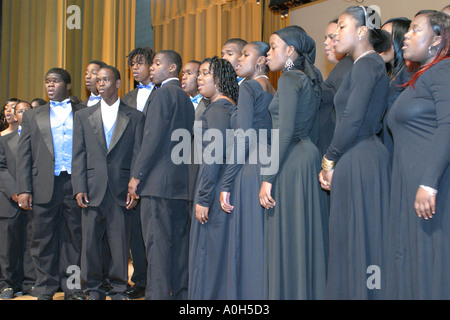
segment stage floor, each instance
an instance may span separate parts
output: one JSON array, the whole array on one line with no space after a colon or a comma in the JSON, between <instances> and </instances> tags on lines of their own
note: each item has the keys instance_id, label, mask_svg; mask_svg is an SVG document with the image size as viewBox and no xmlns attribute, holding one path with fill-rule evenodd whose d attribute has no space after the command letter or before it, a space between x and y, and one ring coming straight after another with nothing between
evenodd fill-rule
<instances>
[{"instance_id":1,"label":"stage floor","mask_svg":"<svg viewBox=\"0 0 450 320\"><path fill-rule=\"evenodd\" d=\"M32 296L24 295L26 296L21 295L17 295L13 300L37 300L37 298ZM64 300L64 293L62 292L58 292L54 295L53 300ZM131 263L129 265L129 282L132 286L133 284L130 279L133 272L133 267ZM109 296L105 299L107 300L111 300ZM144 300L144 298L139 298L141 299L135 299L138 300Z\"/></svg>"}]
</instances>

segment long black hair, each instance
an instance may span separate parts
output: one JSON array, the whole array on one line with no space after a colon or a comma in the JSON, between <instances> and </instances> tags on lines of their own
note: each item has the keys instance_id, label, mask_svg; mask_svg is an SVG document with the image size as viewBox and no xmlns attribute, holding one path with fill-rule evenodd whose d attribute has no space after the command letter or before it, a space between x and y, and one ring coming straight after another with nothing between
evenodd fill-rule
<instances>
[{"instance_id":1,"label":"long black hair","mask_svg":"<svg viewBox=\"0 0 450 320\"><path fill-rule=\"evenodd\" d=\"M214 81L216 85L218 90L224 95L232 99L237 104L239 93L239 86L236 73L233 67L229 61L214 56L214 57L204 61L211 63L209 68L213 75Z\"/></svg>"},{"instance_id":2,"label":"long black hair","mask_svg":"<svg viewBox=\"0 0 450 320\"><path fill-rule=\"evenodd\" d=\"M403 36L408 32L411 22L408 18L402 17L397 18L393 18L386 21L383 26L387 24L392 23L392 30L391 41L394 51L394 59L393 64L389 63L386 64L387 72L391 79L397 75L400 70L406 66L406 63L403 57L403 50L402 48L405 37Z\"/></svg>"}]
</instances>

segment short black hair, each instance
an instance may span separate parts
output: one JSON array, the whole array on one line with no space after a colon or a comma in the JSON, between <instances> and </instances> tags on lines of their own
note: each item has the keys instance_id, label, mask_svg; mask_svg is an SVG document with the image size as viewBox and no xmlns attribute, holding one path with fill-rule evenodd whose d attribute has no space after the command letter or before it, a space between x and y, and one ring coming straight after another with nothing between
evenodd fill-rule
<instances>
[{"instance_id":1,"label":"short black hair","mask_svg":"<svg viewBox=\"0 0 450 320\"><path fill-rule=\"evenodd\" d=\"M97 65L101 68L107 65L105 62L98 60L91 60L88 64L88 65L92 64L96 64Z\"/></svg>"},{"instance_id":2,"label":"short black hair","mask_svg":"<svg viewBox=\"0 0 450 320\"><path fill-rule=\"evenodd\" d=\"M114 76L116 81L121 79L120 71L116 68L114 66L108 65L106 65L102 67L98 70L100 71L102 69L107 69L111 70Z\"/></svg>"},{"instance_id":3,"label":"short black hair","mask_svg":"<svg viewBox=\"0 0 450 320\"><path fill-rule=\"evenodd\" d=\"M163 50L157 53L159 54L163 54L168 60L170 65L171 64L175 64L176 66L176 74L179 74L181 70L183 65L182 63L182 59L179 53L173 50Z\"/></svg>"},{"instance_id":4,"label":"short black hair","mask_svg":"<svg viewBox=\"0 0 450 320\"><path fill-rule=\"evenodd\" d=\"M142 56L145 60L148 65L152 65L154 57L156 54L154 50L152 48L148 47L138 47L131 51L127 57L128 58L127 62L130 67L132 65L131 64L136 56Z\"/></svg>"},{"instance_id":5,"label":"short black hair","mask_svg":"<svg viewBox=\"0 0 450 320\"><path fill-rule=\"evenodd\" d=\"M30 102L32 103L36 101L37 101L40 106L44 105L48 102L47 101L41 98L35 98Z\"/></svg>"},{"instance_id":6,"label":"short black hair","mask_svg":"<svg viewBox=\"0 0 450 320\"><path fill-rule=\"evenodd\" d=\"M70 74L67 70L60 68L52 68L46 73L45 77L46 76L50 74L56 74L60 75L65 84L71 84L71 78Z\"/></svg>"},{"instance_id":7,"label":"short black hair","mask_svg":"<svg viewBox=\"0 0 450 320\"><path fill-rule=\"evenodd\" d=\"M196 60L192 60L188 61L188 63L192 63L200 65L202 64L200 61Z\"/></svg>"},{"instance_id":8,"label":"short black hair","mask_svg":"<svg viewBox=\"0 0 450 320\"><path fill-rule=\"evenodd\" d=\"M231 38L226 41L224 45L231 44L236 44L238 46L239 50L240 53L246 44L247 46L247 41L243 39L239 38Z\"/></svg>"},{"instance_id":9,"label":"short black hair","mask_svg":"<svg viewBox=\"0 0 450 320\"><path fill-rule=\"evenodd\" d=\"M18 100L17 105L16 103L16 108L14 110L14 114L16 114L17 106L18 105L21 103L27 104L30 109L32 109L32 107L30 103L26 101L22 100Z\"/></svg>"}]
</instances>

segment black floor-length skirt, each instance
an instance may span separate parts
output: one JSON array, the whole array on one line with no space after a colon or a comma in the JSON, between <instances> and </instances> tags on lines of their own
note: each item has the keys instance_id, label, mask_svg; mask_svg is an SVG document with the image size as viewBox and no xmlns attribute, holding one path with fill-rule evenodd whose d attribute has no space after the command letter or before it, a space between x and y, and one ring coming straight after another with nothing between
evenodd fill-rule
<instances>
[{"instance_id":1,"label":"black floor-length skirt","mask_svg":"<svg viewBox=\"0 0 450 320\"><path fill-rule=\"evenodd\" d=\"M331 186L330 205L329 254L327 288L327 299L355 299L359 300L383 298L383 286L382 286L386 246L386 232L389 210L390 161L388 152L378 137L372 136L356 143L340 158L335 167Z\"/></svg>"}]
</instances>

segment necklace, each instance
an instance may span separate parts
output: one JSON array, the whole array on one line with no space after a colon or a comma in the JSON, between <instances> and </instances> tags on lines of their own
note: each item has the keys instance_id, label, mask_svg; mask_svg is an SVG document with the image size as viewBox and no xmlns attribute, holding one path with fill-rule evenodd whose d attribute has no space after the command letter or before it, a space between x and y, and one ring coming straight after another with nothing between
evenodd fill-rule
<instances>
[{"instance_id":1,"label":"necklace","mask_svg":"<svg viewBox=\"0 0 450 320\"><path fill-rule=\"evenodd\" d=\"M259 78L264 78L268 80L269 80L269 77L265 75L260 75L254 78L254 80L255 80Z\"/></svg>"},{"instance_id":2,"label":"necklace","mask_svg":"<svg viewBox=\"0 0 450 320\"><path fill-rule=\"evenodd\" d=\"M370 50L360 55L354 62L354 64L360 59L365 56L372 53L375 53L375 50Z\"/></svg>"}]
</instances>

